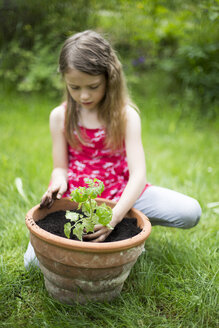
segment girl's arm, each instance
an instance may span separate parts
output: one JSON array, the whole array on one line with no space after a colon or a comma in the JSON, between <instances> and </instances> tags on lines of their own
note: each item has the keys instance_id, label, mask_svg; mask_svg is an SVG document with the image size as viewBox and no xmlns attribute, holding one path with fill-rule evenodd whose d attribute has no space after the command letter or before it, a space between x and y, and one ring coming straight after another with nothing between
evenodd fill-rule
<instances>
[{"instance_id":1,"label":"girl's arm","mask_svg":"<svg viewBox=\"0 0 219 328\"><path fill-rule=\"evenodd\" d=\"M132 107L127 107L127 121L126 136L125 141L128 164L129 172L129 179L125 189L118 202L113 210L113 217L110 223L114 228L123 218L129 210L134 204L140 195L144 188L146 183L146 168L144 151L142 143L141 134L141 123L140 118L138 114ZM92 239L93 242L102 241L108 236L110 232L108 228L98 225L95 228L96 233L85 236L86 239Z\"/></svg>"},{"instance_id":2,"label":"girl's arm","mask_svg":"<svg viewBox=\"0 0 219 328\"><path fill-rule=\"evenodd\" d=\"M64 120L65 112L63 106L59 106L52 111L50 115L50 128L52 139L52 150L53 164L52 179L48 189L42 198L41 203L40 202L41 207L51 207L55 198L60 199L64 193L67 189L68 177L67 178L68 165L68 161L67 144L64 133Z\"/></svg>"},{"instance_id":3,"label":"girl's arm","mask_svg":"<svg viewBox=\"0 0 219 328\"><path fill-rule=\"evenodd\" d=\"M126 137L125 141L129 172L129 179L125 189L113 211L114 214L113 219L117 225L122 219L125 215L134 204L140 195L144 188L146 183L146 171L145 156L142 142L141 133L141 121L139 115L132 107L127 107L127 122Z\"/></svg>"}]
</instances>

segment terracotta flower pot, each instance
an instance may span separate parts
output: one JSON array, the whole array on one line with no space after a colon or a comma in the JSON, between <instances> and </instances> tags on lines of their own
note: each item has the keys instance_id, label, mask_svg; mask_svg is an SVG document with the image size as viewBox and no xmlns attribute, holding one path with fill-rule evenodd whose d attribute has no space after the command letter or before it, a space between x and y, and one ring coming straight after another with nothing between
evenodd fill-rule
<instances>
[{"instance_id":1,"label":"terracotta flower pot","mask_svg":"<svg viewBox=\"0 0 219 328\"><path fill-rule=\"evenodd\" d=\"M56 201L50 209L40 209L39 205L32 208L26 215L26 224L30 232L30 238L40 265L41 270L44 275L45 285L49 294L61 302L71 304L76 301L80 303L85 303L89 300L100 301L110 300L117 296L122 289L123 285L138 257L142 252L144 248L144 243L151 231L151 225L146 216L139 211L133 208L127 213L127 217L135 217L139 226L142 230L139 234L126 240L106 243L98 243L75 241L60 237L50 233L40 228L35 222L42 219L52 212L63 210L69 210L77 208L77 204L71 201L67 197ZM104 202L109 206L114 207L115 203L111 201L103 199L97 199L98 204Z\"/></svg>"}]
</instances>

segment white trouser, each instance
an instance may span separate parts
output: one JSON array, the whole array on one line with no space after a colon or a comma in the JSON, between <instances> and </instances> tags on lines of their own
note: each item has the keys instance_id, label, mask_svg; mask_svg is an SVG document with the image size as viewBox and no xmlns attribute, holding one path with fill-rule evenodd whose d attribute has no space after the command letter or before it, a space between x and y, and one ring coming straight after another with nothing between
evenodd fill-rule
<instances>
[{"instance_id":1,"label":"white trouser","mask_svg":"<svg viewBox=\"0 0 219 328\"><path fill-rule=\"evenodd\" d=\"M195 226L198 222L200 218L201 214L201 208L198 202L194 199L190 197L169 189L155 186L149 186L133 206L142 212L149 218L152 225L158 225L172 227L182 228L186 229ZM30 265L38 266L38 261L36 258L34 250L30 242L29 242L27 250L24 255L24 266L28 269Z\"/></svg>"},{"instance_id":2,"label":"white trouser","mask_svg":"<svg viewBox=\"0 0 219 328\"><path fill-rule=\"evenodd\" d=\"M156 186L149 186L133 206L142 212L149 218L152 225L160 225L164 226L182 228L186 229L195 226L198 222L200 218L201 214L201 208L197 200L195 199L175 191L169 189Z\"/></svg>"}]
</instances>

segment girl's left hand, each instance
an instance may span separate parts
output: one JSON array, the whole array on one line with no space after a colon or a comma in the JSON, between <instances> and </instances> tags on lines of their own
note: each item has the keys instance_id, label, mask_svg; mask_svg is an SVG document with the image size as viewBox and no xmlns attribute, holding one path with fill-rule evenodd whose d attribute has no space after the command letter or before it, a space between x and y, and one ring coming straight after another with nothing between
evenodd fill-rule
<instances>
[{"instance_id":1,"label":"girl's left hand","mask_svg":"<svg viewBox=\"0 0 219 328\"><path fill-rule=\"evenodd\" d=\"M83 240L93 242L103 242L113 230L108 228L109 227L104 226L100 224L96 225L95 225L94 229L94 233L90 234L87 234L83 235ZM111 220L110 225L114 228L116 224L113 225L112 221Z\"/></svg>"}]
</instances>

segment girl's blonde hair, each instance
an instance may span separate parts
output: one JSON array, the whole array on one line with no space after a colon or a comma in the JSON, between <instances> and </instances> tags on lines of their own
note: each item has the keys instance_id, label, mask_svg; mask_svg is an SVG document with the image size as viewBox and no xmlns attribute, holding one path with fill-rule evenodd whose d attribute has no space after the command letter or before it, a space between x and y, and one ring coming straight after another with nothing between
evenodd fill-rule
<instances>
[{"instance_id":1,"label":"girl's blonde hair","mask_svg":"<svg viewBox=\"0 0 219 328\"><path fill-rule=\"evenodd\" d=\"M122 147L124 141L126 125L126 117L125 106L129 103L129 99L125 80L122 69L122 66L110 44L99 34L90 30L89 30L76 34L67 39L64 44L61 51L59 61L59 70L63 77L69 70L73 68L85 73L92 75L97 75L104 74L106 79L106 92L104 97L98 107L98 116L106 128L106 146L110 147L115 150ZM65 132L68 143L73 147L77 147L78 143L74 132L76 132L79 139L83 144L86 143L85 138L82 137L78 124L79 119L78 110L78 105L71 96L67 88L67 107L65 121Z\"/></svg>"}]
</instances>

